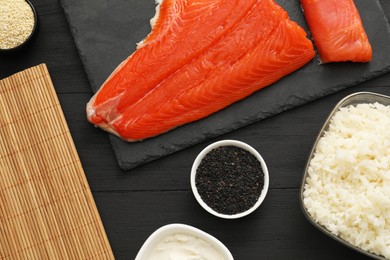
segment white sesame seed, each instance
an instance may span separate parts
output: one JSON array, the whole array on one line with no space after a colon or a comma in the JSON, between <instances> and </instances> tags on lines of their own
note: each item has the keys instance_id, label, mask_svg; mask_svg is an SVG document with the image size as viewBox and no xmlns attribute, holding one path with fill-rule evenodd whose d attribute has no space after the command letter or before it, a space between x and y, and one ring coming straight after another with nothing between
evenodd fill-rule
<instances>
[{"instance_id":1,"label":"white sesame seed","mask_svg":"<svg viewBox=\"0 0 390 260\"><path fill-rule=\"evenodd\" d=\"M16 47L24 42L32 33L35 21L34 20L34 14L32 9L30 5L24 0L0 0L0 49L8 49Z\"/></svg>"}]
</instances>

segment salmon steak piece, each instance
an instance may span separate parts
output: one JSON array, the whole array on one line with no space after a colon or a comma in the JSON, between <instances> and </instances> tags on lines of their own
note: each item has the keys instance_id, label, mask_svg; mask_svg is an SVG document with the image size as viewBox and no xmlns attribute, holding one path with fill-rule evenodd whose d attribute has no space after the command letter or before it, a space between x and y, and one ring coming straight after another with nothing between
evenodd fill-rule
<instances>
[{"instance_id":1,"label":"salmon steak piece","mask_svg":"<svg viewBox=\"0 0 390 260\"><path fill-rule=\"evenodd\" d=\"M156 15L152 20L152 32L138 46L137 50L117 67L87 104L87 118L92 124L116 135L126 141L137 141L156 136L182 125L201 119L234 103L269 85L306 64L315 56L313 43L306 37L306 32L296 23L290 20L286 11L272 0L163 0L157 7Z\"/></svg>"},{"instance_id":2,"label":"salmon steak piece","mask_svg":"<svg viewBox=\"0 0 390 260\"><path fill-rule=\"evenodd\" d=\"M358 11L353 0L301 0L300 2L316 47L320 57L321 63L340 62L350 61L355 62L368 62L372 60L372 48L364 28Z\"/></svg>"}]
</instances>

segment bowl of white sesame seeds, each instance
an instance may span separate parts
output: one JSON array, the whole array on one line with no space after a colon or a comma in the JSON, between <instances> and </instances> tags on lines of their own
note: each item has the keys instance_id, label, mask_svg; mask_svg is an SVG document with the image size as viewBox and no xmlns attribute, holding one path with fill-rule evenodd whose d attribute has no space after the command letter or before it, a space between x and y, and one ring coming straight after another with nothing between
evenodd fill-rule
<instances>
[{"instance_id":1,"label":"bowl of white sesame seeds","mask_svg":"<svg viewBox=\"0 0 390 260\"><path fill-rule=\"evenodd\" d=\"M28 43L31 39L36 31L38 19L36 10L30 1L26 0L2 0L0 7L0 52L12 51L20 49Z\"/></svg>"}]
</instances>

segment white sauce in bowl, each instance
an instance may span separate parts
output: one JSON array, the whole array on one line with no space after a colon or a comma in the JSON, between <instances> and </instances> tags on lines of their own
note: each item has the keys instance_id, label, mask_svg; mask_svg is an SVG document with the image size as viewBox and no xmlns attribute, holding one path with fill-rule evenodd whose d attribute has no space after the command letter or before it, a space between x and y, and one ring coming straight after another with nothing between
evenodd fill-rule
<instances>
[{"instance_id":1,"label":"white sauce in bowl","mask_svg":"<svg viewBox=\"0 0 390 260\"><path fill-rule=\"evenodd\" d=\"M215 249L212 245L202 239L196 237L191 235L178 233L178 234L169 235L165 237L159 242L157 244L149 255L147 260L212 260L224 260L224 258L220 252Z\"/></svg>"}]
</instances>

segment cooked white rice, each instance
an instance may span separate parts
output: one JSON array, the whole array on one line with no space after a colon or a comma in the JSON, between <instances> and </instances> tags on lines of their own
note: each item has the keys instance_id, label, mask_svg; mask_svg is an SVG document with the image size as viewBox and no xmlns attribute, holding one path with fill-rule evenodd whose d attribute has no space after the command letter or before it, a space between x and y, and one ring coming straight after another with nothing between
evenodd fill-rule
<instances>
[{"instance_id":1,"label":"cooked white rice","mask_svg":"<svg viewBox=\"0 0 390 260\"><path fill-rule=\"evenodd\" d=\"M309 165L307 183L304 188L304 204L312 218L331 232L352 244L370 252L390 258L390 107L375 102L374 104L362 104L341 108L332 118L328 129L318 143L314 156Z\"/></svg>"}]
</instances>

